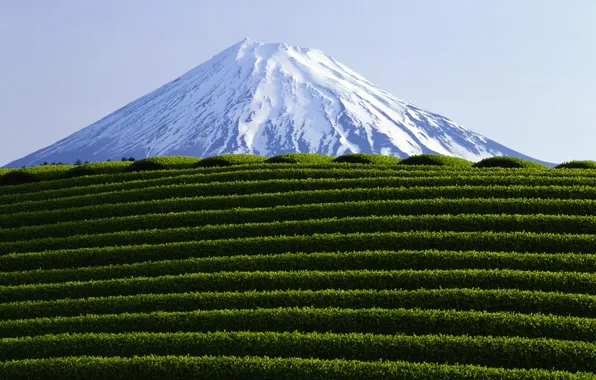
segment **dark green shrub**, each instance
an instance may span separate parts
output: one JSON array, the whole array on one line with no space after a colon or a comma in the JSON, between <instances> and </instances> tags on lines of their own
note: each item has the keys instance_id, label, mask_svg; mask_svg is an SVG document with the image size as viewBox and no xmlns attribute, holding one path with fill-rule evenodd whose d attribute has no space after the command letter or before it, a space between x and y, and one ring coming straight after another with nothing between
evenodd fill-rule
<instances>
[{"instance_id":1,"label":"dark green shrub","mask_svg":"<svg viewBox=\"0 0 596 380\"><path fill-rule=\"evenodd\" d=\"M309 164L324 163L328 163L332 162L335 157L320 154L312 153L287 153L272 157L271 157L264 162L269 163L295 163L297 164L302 163Z\"/></svg>"},{"instance_id":2,"label":"dark green shrub","mask_svg":"<svg viewBox=\"0 0 596 380\"><path fill-rule=\"evenodd\" d=\"M449 156L434 154L420 154L418 155L414 155L400 161L399 164L402 165L422 165L445 166L470 167L474 164L470 161L461 158Z\"/></svg>"},{"instance_id":3,"label":"dark green shrub","mask_svg":"<svg viewBox=\"0 0 596 380\"><path fill-rule=\"evenodd\" d=\"M39 181L52 180L63 178L64 173L65 173L70 169L78 167L74 165L56 164L50 164L48 165L42 165L26 167L23 171L36 177Z\"/></svg>"},{"instance_id":4,"label":"dark green shrub","mask_svg":"<svg viewBox=\"0 0 596 380\"><path fill-rule=\"evenodd\" d=\"M341 163L357 163L379 165L391 165L399 163L402 159L402 158L377 154L357 153L353 153L351 154L346 154L335 158L332 162Z\"/></svg>"},{"instance_id":5,"label":"dark green shrub","mask_svg":"<svg viewBox=\"0 0 596 380\"><path fill-rule=\"evenodd\" d=\"M565 168L576 169L596 169L596 163L595 161L585 160L572 160L574 161L570 161L562 163L554 167L557 169Z\"/></svg>"},{"instance_id":6,"label":"dark green shrub","mask_svg":"<svg viewBox=\"0 0 596 380\"><path fill-rule=\"evenodd\" d=\"M493 167L506 168L548 168L547 166L540 164L536 162L516 157L504 156L496 156L494 157L486 158L480 161L473 164L473 167L478 168L489 168Z\"/></svg>"},{"instance_id":7,"label":"dark green shrub","mask_svg":"<svg viewBox=\"0 0 596 380\"><path fill-rule=\"evenodd\" d=\"M182 156L158 156L135 161L128 167L128 171L160 170L169 169L185 169L194 167L201 159L196 157Z\"/></svg>"},{"instance_id":8,"label":"dark green shrub","mask_svg":"<svg viewBox=\"0 0 596 380\"><path fill-rule=\"evenodd\" d=\"M228 166L245 164L249 164L264 163L267 157L250 154L223 154L219 155L210 157L203 159L194 166L199 167L207 167L224 166Z\"/></svg>"},{"instance_id":9,"label":"dark green shrub","mask_svg":"<svg viewBox=\"0 0 596 380\"><path fill-rule=\"evenodd\" d=\"M0 185L18 185L28 183L37 182L40 180L38 176L34 174L27 172L23 170L14 170L0 176Z\"/></svg>"},{"instance_id":10,"label":"dark green shrub","mask_svg":"<svg viewBox=\"0 0 596 380\"><path fill-rule=\"evenodd\" d=\"M101 162L87 163L73 167L64 173L64 178L71 178L89 175L108 174L124 173L131 166L132 162L126 161L113 161L111 162Z\"/></svg>"}]
</instances>

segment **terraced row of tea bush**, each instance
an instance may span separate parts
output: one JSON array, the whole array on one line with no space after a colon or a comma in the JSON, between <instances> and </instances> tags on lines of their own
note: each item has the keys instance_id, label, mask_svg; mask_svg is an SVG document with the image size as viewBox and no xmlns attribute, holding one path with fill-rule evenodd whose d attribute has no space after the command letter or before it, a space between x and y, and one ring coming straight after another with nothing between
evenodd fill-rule
<instances>
[{"instance_id":1,"label":"terraced row of tea bush","mask_svg":"<svg viewBox=\"0 0 596 380\"><path fill-rule=\"evenodd\" d=\"M475 165L464 160L423 155L404 160L374 155L347 155L340 157L292 154L270 158L248 155L225 155L203 159L175 157L70 166L50 165L0 173L38 173L37 182L0 186L0 378L135 378L373 379L384 378L579 379L596 377L596 173L589 162L562 165L556 170L507 158L488 159Z\"/></svg>"},{"instance_id":2,"label":"terraced row of tea bush","mask_svg":"<svg viewBox=\"0 0 596 380\"><path fill-rule=\"evenodd\" d=\"M344 165L339 169L337 165L309 167L305 165L298 168L294 164L293 167L264 167L250 166L245 170L239 172L238 167L230 168L218 168L207 171L202 170L168 171L160 177L101 175L84 177L73 180L60 180L44 182L29 186L0 187L0 200L4 203L12 203L33 200L49 199L82 195L174 185L195 184L202 184L212 182L226 182L258 180L301 179L344 179L397 176L406 179L410 177L418 177L423 173L428 176L439 175L443 177L471 172L480 179L484 179L498 175L514 181L519 180L522 175L518 170L503 169L497 170L480 170L425 169L414 168L398 169L394 167L376 167L369 169L364 168L360 165ZM596 173L574 170L558 171L551 175L542 171L523 170L524 177L531 174L532 178L549 176L552 181L584 181L594 178Z\"/></svg>"},{"instance_id":3,"label":"terraced row of tea bush","mask_svg":"<svg viewBox=\"0 0 596 380\"><path fill-rule=\"evenodd\" d=\"M202 159L194 157L180 156L167 156L146 158L136 161L132 158L111 162L94 162L82 164L78 161L75 165L55 163L29 167L6 169L0 169L0 185L15 185L62 178L71 178L94 175L152 171L156 170L225 167L252 164L312 164L316 165L335 164L354 164L390 166L435 166L461 168L532 168L541 170L548 169L546 165L515 157L495 157L487 158L475 163L464 159L442 155L426 154L413 155L405 159L375 154L356 153L335 157L318 154L287 153L272 157L267 157L250 154L223 154ZM561 169L596 169L596 161L576 160L559 164L554 168Z\"/></svg>"}]
</instances>

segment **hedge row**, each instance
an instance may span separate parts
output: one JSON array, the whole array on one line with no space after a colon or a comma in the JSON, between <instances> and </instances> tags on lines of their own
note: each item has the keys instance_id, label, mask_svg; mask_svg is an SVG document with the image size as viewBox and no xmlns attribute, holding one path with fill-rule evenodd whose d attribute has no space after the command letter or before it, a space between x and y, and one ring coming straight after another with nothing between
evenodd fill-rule
<instances>
[{"instance_id":1,"label":"hedge row","mask_svg":"<svg viewBox=\"0 0 596 380\"><path fill-rule=\"evenodd\" d=\"M0 173L0 184L3 184L3 174L10 174L16 172L21 172L32 176L38 180L50 181L65 178L71 178L80 176L108 174L118 174L126 171L180 169L191 168L200 160L199 158L183 156L163 156L148 158L132 162L128 160L123 162L121 161L93 162L80 165L44 165L29 167L22 169L9 169L7 173Z\"/></svg>"},{"instance_id":2,"label":"hedge row","mask_svg":"<svg viewBox=\"0 0 596 380\"><path fill-rule=\"evenodd\" d=\"M150 355L126 358L118 357L94 357L84 356L44 359L31 359L0 362L0 377L17 380L44 379L76 380L85 379L93 380L176 379L205 379L220 380L235 379L258 380L294 380L299 378L310 379L340 380L351 379L358 380L407 378L425 380L448 379L462 379L495 380L500 379L531 380L576 380L593 379L593 374L535 369L509 369L467 365L454 365L427 363L415 363L399 361L375 361L371 362L339 359L331 360L294 358L244 357L222 356L164 356ZM82 341L82 337L73 337L72 341Z\"/></svg>"},{"instance_id":3,"label":"hedge row","mask_svg":"<svg viewBox=\"0 0 596 380\"><path fill-rule=\"evenodd\" d=\"M194 196L190 194L188 198L174 198L163 195L161 199L145 201L135 201L130 199L128 203L112 203L52 210L44 210L0 215L0 227L5 228L49 224L61 222L159 213L180 212L199 210L218 210L234 208L250 208L323 203L336 203L356 201L395 200L415 202L423 201L433 205L433 200L443 203L442 199L479 198L497 202L494 198L539 198L547 202L546 199L556 199L555 203L550 203L555 211L559 202L562 213L591 215L596 196L596 188L587 187L491 186L481 187L467 186L395 188L391 187L375 187L369 188L344 188L324 190L298 190L283 192L272 192L281 189L269 188L271 192L248 194L212 196ZM497 208L491 208L497 212L502 212ZM570 207L577 211L567 211Z\"/></svg>"},{"instance_id":4,"label":"hedge row","mask_svg":"<svg viewBox=\"0 0 596 380\"><path fill-rule=\"evenodd\" d=\"M76 165L64 164L50 164L48 165L42 165L23 168L8 168L8 171L21 171L38 176L41 179L45 180L59 176Z\"/></svg>"},{"instance_id":5,"label":"hedge row","mask_svg":"<svg viewBox=\"0 0 596 380\"><path fill-rule=\"evenodd\" d=\"M303 169L321 169L325 168L330 169L336 168L341 169L350 168L376 170L391 170L406 173L412 172L423 173L443 172L447 174L457 172L462 174L467 173L486 174L497 173L518 175L523 174L558 176L591 176L596 174L589 171L573 169L549 172L550 174L532 169L500 169L496 168L487 170L424 166L398 166L376 165L373 169L362 164L337 163L319 164L287 164L279 163L274 165L268 164L249 164L226 167L203 167L187 169L129 172L127 173L94 175L74 178L60 178L44 181L34 184L24 184L16 186L0 186L0 196L6 195L27 193L72 187L90 186L101 184L119 184L126 187L126 182L138 181L182 176L186 175L190 176L200 174L227 172L240 172L246 170L274 170L298 168Z\"/></svg>"},{"instance_id":6,"label":"hedge row","mask_svg":"<svg viewBox=\"0 0 596 380\"><path fill-rule=\"evenodd\" d=\"M226 257L247 254L274 254L290 252L323 252L377 250L427 250L432 249L466 251L522 252L533 253L592 253L596 251L596 238L592 235L577 235L543 234L514 232L506 233L482 232L387 232L389 233L325 234L247 238L239 239L229 239L174 243L153 245L139 245L97 248L91 248L25 253L17 253L0 256L0 267L4 271L18 271L41 268L48 269L70 268L116 264L126 264L139 262L198 257Z\"/></svg>"},{"instance_id":7,"label":"hedge row","mask_svg":"<svg viewBox=\"0 0 596 380\"><path fill-rule=\"evenodd\" d=\"M63 174L63 177L68 178L73 178L77 177L93 175L97 175L116 174L124 172L134 163L130 161L115 161L113 162L96 162L88 163L81 165L75 166L68 170Z\"/></svg>"},{"instance_id":8,"label":"hedge row","mask_svg":"<svg viewBox=\"0 0 596 380\"><path fill-rule=\"evenodd\" d=\"M0 213L4 214L29 211L58 209L94 205L105 203L120 203L178 197L264 193L295 191L300 190L319 190L343 188L372 187L431 187L454 186L504 186L523 185L535 187L550 186L585 186L596 191L596 179L572 178L550 178L525 176L513 177L468 177L446 176L444 177L390 177L356 178L282 179L260 180L256 179L248 181L215 182L200 184L188 184L161 186L60 198L45 200L20 202L0 206Z\"/></svg>"},{"instance_id":9,"label":"hedge row","mask_svg":"<svg viewBox=\"0 0 596 380\"><path fill-rule=\"evenodd\" d=\"M49 181L83 175L87 176L107 173L116 174L127 171L144 171L151 170L158 171L182 169L200 166L207 167L218 166L245 165L267 163L302 165L308 164L319 165L328 165L336 163L352 163L370 165L394 166L400 168L411 166L425 169L438 167L443 168L454 168L466 170L472 167L472 162L454 157L424 154L413 156L403 160L395 157L370 154L350 154L334 158L330 156L310 154L291 153L269 158L246 154L230 154L210 157L206 159L181 156L169 156L148 158L131 163L127 162L98 162L78 166L66 165L53 165L32 167L24 169L5 169L0 172L0 183L11 184L5 183L3 175L18 172L29 175L38 180ZM526 168L543 171L548 167L530 161L512 157L492 157L473 164L473 168ZM588 161L571 161L555 166L559 168L591 169L595 167L594 162Z\"/></svg>"},{"instance_id":10,"label":"hedge row","mask_svg":"<svg viewBox=\"0 0 596 380\"><path fill-rule=\"evenodd\" d=\"M13 186L23 184L27 184L36 183L41 180L35 175L27 172L23 170L14 170L0 176L0 186Z\"/></svg>"},{"instance_id":11,"label":"hedge row","mask_svg":"<svg viewBox=\"0 0 596 380\"><path fill-rule=\"evenodd\" d=\"M554 168L561 169L596 169L596 163L595 161L585 160L573 160L571 161L565 162L558 165Z\"/></svg>"},{"instance_id":12,"label":"hedge row","mask_svg":"<svg viewBox=\"0 0 596 380\"><path fill-rule=\"evenodd\" d=\"M355 153L347 154L335 158L332 162L341 163L356 163L372 165L394 165L402 161L402 158L397 157L377 154Z\"/></svg>"},{"instance_id":13,"label":"hedge row","mask_svg":"<svg viewBox=\"0 0 596 380\"><path fill-rule=\"evenodd\" d=\"M162 170L171 169L175 170L178 169L189 169L195 167L201 160L201 158L186 156L160 156L156 157L151 157L135 161L126 169L129 171Z\"/></svg>"},{"instance_id":14,"label":"hedge row","mask_svg":"<svg viewBox=\"0 0 596 380\"><path fill-rule=\"evenodd\" d=\"M23 184L16 186L4 186L0 187L0 196L15 196L21 194L29 194L46 191L59 190L64 188L89 187L96 185L109 184L126 186L126 182L135 182L155 179L176 177L178 176L191 175L241 170L246 170L247 166L232 168L221 168L219 167L171 170L149 171L132 172L113 174L103 174L70 178L59 178L45 181L34 184ZM561 171L561 173L566 173L569 171ZM573 173L579 172L572 170Z\"/></svg>"},{"instance_id":15,"label":"hedge row","mask_svg":"<svg viewBox=\"0 0 596 380\"><path fill-rule=\"evenodd\" d=\"M319 164L324 164L332 162L336 158L333 156L325 155L321 154L305 153L285 153L268 158L263 162L271 164L283 163L300 164L308 163Z\"/></svg>"},{"instance_id":16,"label":"hedge row","mask_svg":"<svg viewBox=\"0 0 596 380\"><path fill-rule=\"evenodd\" d=\"M483 159L473 164L473 167L480 168L490 168L494 167L507 168L527 168L548 169L548 166L532 161L516 157L504 156L496 156Z\"/></svg>"},{"instance_id":17,"label":"hedge row","mask_svg":"<svg viewBox=\"0 0 596 380\"><path fill-rule=\"evenodd\" d=\"M508 270L487 270L466 269L462 270L407 270L385 271L358 270L350 271L305 271L193 273L175 276L145 277L93 281L7 286L0 288L0 296L4 302L114 296L147 293L161 294L200 291L289 290L293 289L312 290L337 289L401 289L438 288L470 288L493 289L498 288L555 292L596 294L596 274L572 272L551 272Z\"/></svg>"},{"instance_id":18,"label":"hedge row","mask_svg":"<svg viewBox=\"0 0 596 380\"><path fill-rule=\"evenodd\" d=\"M228 182L253 180L324 178L353 178L386 177L390 176L410 178L424 176L432 176L438 174L445 177L445 172L401 171L390 169L366 169L358 167L349 169L333 168L287 168L283 167L276 169L270 167L254 169L250 167L241 171L228 169L224 172L189 174L152 179L110 183L104 183L86 186L69 187L28 193L19 193L0 196L0 203L5 205L30 201L36 201L112 192L160 186L207 183L216 182ZM482 176L495 176L489 173ZM574 178L591 178L575 176Z\"/></svg>"},{"instance_id":19,"label":"hedge row","mask_svg":"<svg viewBox=\"0 0 596 380\"><path fill-rule=\"evenodd\" d=\"M339 334L331 333L217 332L213 333L174 333L170 334L148 333L114 334L80 334L49 336L1 341L7 347L11 346L13 357L37 354L41 356L109 355L116 356L132 356L153 354L162 355L218 355L296 357L374 361L381 364L378 360L424 362L450 364L472 364L496 367L495 372L507 368L563 370L575 372L596 370L596 345L584 342L506 337L482 337L435 335L411 336L405 335Z\"/></svg>"},{"instance_id":20,"label":"hedge row","mask_svg":"<svg viewBox=\"0 0 596 380\"><path fill-rule=\"evenodd\" d=\"M126 186L126 182L131 182L189 175L234 171L240 171L249 169L268 168L275 169L270 165L248 164L250 165L239 165L235 167L203 167L188 169L145 171L138 171L118 173L90 175L88 176L66 178L63 174L54 178L48 178L41 182L34 184L22 184L15 186L4 186L0 187L0 195L13 195L43 191L48 191L71 187L79 187L106 184L121 185ZM71 169L76 169L77 167L63 169L63 172ZM301 167L311 167L314 165L301 165ZM279 165L281 166L294 167L296 165ZM578 173L577 169L569 172ZM339 166L335 164L330 166L335 167ZM9 170L12 171L24 171L22 170ZM381 167L375 167L375 169L381 169ZM566 173L570 171L562 171L562 173ZM417 168L423 170L427 168ZM315 167L321 167L320 164Z\"/></svg>"},{"instance_id":21,"label":"hedge row","mask_svg":"<svg viewBox=\"0 0 596 380\"><path fill-rule=\"evenodd\" d=\"M7 199L0 207L0 211L5 213L41 209L40 205L47 204L49 208L55 208L70 207L71 202L75 203L86 200L91 203L81 203L82 205L102 203L102 201L97 202L97 199L102 199L106 197L107 201L114 203L118 201L108 197L119 197L123 195L156 191L163 194L163 191L176 190L192 187L199 193L213 186L217 187L242 183L255 184L262 181L297 181L305 179L317 180L318 179L329 180L337 179L341 180L346 179L374 178L378 177L377 173L365 171L357 172L346 170L346 173L335 173L336 177L324 170L317 173L294 173L296 178L288 178L288 173L271 170L261 170L256 172L227 173L215 174L224 181L212 181L214 175L204 175L181 178L167 178L168 182L174 182L174 184L148 183L139 181L138 186L131 189L120 189L96 192L91 189L84 187L75 195L62 194L62 190L52 192L55 197L45 199L35 198L28 200L11 203L11 199ZM393 172L389 172L385 177L392 177ZM67 188L67 193L73 191ZM100 188L106 188L102 184Z\"/></svg>"},{"instance_id":22,"label":"hedge row","mask_svg":"<svg viewBox=\"0 0 596 380\"><path fill-rule=\"evenodd\" d=\"M324 214L327 218L403 215L477 214L476 218L488 214L505 214L532 215L544 224L532 226L529 230L546 230L554 228L553 220L567 224L554 232L589 233L593 227L592 217L584 216L596 214L596 201L588 200L519 199L491 199L481 198L443 199L433 199L395 200L308 204L253 208L235 208L215 210L192 211L162 214L151 214L95 219L88 218L81 221L59 222L55 219L49 224L0 229L0 241L5 242L55 237L68 237L74 235L95 234L153 229L159 229L202 226L209 225L274 222L311 219ZM490 221L495 216L486 216L486 224ZM549 215L556 216L540 216L536 214Z\"/></svg>"},{"instance_id":23,"label":"hedge row","mask_svg":"<svg viewBox=\"0 0 596 380\"><path fill-rule=\"evenodd\" d=\"M547 314L593 318L596 312L596 296L590 295L532 291L522 291L515 289L427 289L405 290L339 290L329 289L316 291L306 290L228 292L199 292L156 294L140 294L128 296L95 297L79 299L63 299L48 301L29 301L6 303L0 303L0 314L4 320L48 317L132 313L163 311L168 312L179 312L200 310L308 307L326 308L333 307L357 309L370 308L382 308L386 309L405 308L437 309L442 310L482 310L490 312L506 311L530 314L538 310L542 313Z\"/></svg>"},{"instance_id":24,"label":"hedge row","mask_svg":"<svg viewBox=\"0 0 596 380\"><path fill-rule=\"evenodd\" d=\"M234 256L193 258L178 260L153 261L118 265L105 265L79 268L26 270L17 272L0 272L0 285L19 285L41 283L55 283L73 281L101 280L132 277L152 277L190 273L209 273L225 271L268 271L291 270L321 270L325 271L369 269L374 270L429 269L504 269L548 271L592 272L596 264L596 254L562 254L501 252L449 251L430 250L426 251L372 251L260 254Z\"/></svg>"},{"instance_id":25,"label":"hedge row","mask_svg":"<svg viewBox=\"0 0 596 380\"><path fill-rule=\"evenodd\" d=\"M153 179L111 183L105 183L87 186L67 187L30 193L20 193L0 196L0 204L6 205L20 202L45 200L118 191L160 186L220 182L230 182L244 180L297 179L352 178L383 177L402 177L407 178L445 176L446 171L400 171L392 169L366 169L358 167L349 169L333 168L284 168L274 169L270 167L255 169L250 167L240 171L232 171L173 176ZM520 178L519 173L510 173L506 175L490 173L475 173L473 177L490 177L499 176L505 178ZM573 176L569 178L589 180L594 177ZM533 173L526 173L527 176Z\"/></svg>"},{"instance_id":26,"label":"hedge row","mask_svg":"<svg viewBox=\"0 0 596 380\"><path fill-rule=\"evenodd\" d=\"M462 158L442 155L434 154L419 154L417 155L413 155L406 158L399 162L399 165L421 165L442 166L457 167L468 168L472 166L473 162L466 160Z\"/></svg>"},{"instance_id":27,"label":"hedge row","mask_svg":"<svg viewBox=\"0 0 596 380\"><path fill-rule=\"evenodd\" d=\"M251 154L222 154L220 155L212 156L201 160L196 166L205 167L212 167L221 166L221 167L237 165L250 164L262 163L266 161L267 157Z\"/></svg>"},{"instance_id":28,"label":"hedge row","mask_svg":"<svg viewBox=\"0 0 596 380\"><path fill-rule=\"evenodd\" d=\"M277 222L209 225L197 227L188 227L127 231L58 237L52 237L0 243L0 255L19 252L36 252L52 250L143 244L160 244L189 241L215 240L236 238L303 235L342 233L346 234L359 233L425 231L484 232L528 232L540 234L549 234L548 239L553 239L559 243L568 241L576 246L596 248L596 216L542 215L493 215L459 214L461 215L403 215L308 219Z\"/></svg>"},{"instance_id":29,"label":"hedge row","mask_svg":"<svg viewBox=\"0 0 596 380\"><path fill-rule=\"evenodd\" d=\"M293 168L280 168L276 169L270 167L264 168L257 168L249 167L244 170L233 170L229 168L224 168L216 172L191 174L187 174L142 180L132 180L124 182L109 182L84 186L74 186L34 192L9 194L0 196L0 204L8 204L29 201L52 199L117 191L137 189L159 186L215 182L229 182L239 180L251 180L256 175L265 179L304 178L314 177L318 178L335 177L342 178L342 171L345 172L345 177L351 178L384 176L415 177L423 175L425 171L401 171L390 169L365 169L357 167L351 170L332 168L322 169L318 167L314 168L307 167ZM577 178L590 178L588 177L573 177ZM334 175L338 169L340 172ZM437 172L427 173L431 175ZM326 175L330 171L331 175Z\"/></svg>"},{"instance_id":30,"label":"hedge row","mask_svg":"<svg viewBox=\"0 0 596 380\"><path fill-rule=\"evenodd\" d=\"M500 312L408 309L383 309L379 308L365 309L296 307L292 308L220 310L205 310L185 312L163 312L92 315L0 321L0 338L68 333L123 333L135 331L154 332L265 331L283 332L287 331L385 334L402 334L421 335L436 334L541 338L589 342L596 340L596 319L538 314L524 314ZM2 352L11 352L0 342L0 361L13 358L2 356Z\"/></svg>"}]
</instances>

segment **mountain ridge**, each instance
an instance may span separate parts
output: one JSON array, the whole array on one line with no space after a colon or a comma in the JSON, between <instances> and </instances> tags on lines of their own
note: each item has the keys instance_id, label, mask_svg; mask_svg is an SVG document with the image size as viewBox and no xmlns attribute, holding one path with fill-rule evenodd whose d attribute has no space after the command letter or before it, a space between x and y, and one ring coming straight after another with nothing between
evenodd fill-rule
<instances>
[{"instance_id":1,"label":"mountain ridge","mask_svg":"<svg viewBox=\"0 0 596 380\"><path fill-rule=\"evenodd\" d=\"M160 155L185 155L203 157L226 153L251 153L268 156L291 152L318 153L333 155L358 152L383 154L401 157L423 153L433 153L457 156L475 161L497 155L513 156L553 165L522 154L457 124L444 117L399 99L383 90L320 50L297 47L282 43L263 43L246 38L170 82L120 108L107 116L59 141L11 163L7 167L40 164L45 161L73 162L78 159L92 161L129 157L141 158Z\"/></svg>"}]
</instances>

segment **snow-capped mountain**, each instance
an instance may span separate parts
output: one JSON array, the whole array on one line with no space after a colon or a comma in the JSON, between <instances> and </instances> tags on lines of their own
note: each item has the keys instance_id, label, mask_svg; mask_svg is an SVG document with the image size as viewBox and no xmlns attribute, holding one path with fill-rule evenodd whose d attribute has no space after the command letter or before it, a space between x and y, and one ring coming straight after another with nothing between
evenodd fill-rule
<instances>
[{"instance_id":1,"label":"snow-capped mountain","mask_svg":"<svg viewBox=\"0 0 596 380\"><path fill-rule=\"evenodd\" d=\"M77 160L99 161L124 157L140 158L161 155L187 155L204 157L225 153L251 153L268 156L291 152L305 152L338 155L357 152L385 154L403 157L423 153L436 153L460 157L475 161L498 154L532 159L465 128L443 117L396 98L321 51L290 46L283 43L265 43L244 39L173 81L138 99L87 127L49 146L7 165L11 167L57 161L72 163Z\"/></svg>"}]
</instances>

